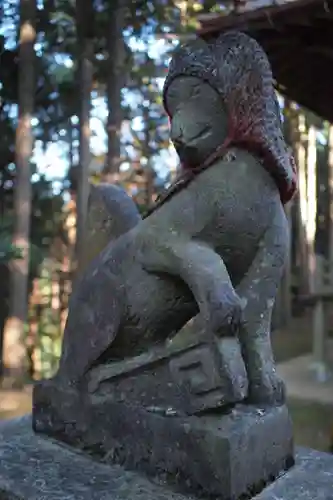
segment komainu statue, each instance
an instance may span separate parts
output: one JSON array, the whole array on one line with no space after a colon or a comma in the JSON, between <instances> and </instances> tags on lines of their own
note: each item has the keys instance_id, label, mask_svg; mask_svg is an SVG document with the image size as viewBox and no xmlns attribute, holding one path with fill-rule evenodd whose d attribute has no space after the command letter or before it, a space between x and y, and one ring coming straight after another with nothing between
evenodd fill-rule
<instances>
[{"instance_id":1,"label":"komainu statue","mask_svg":"<svg viewBox=\"0 0 333 500\"><path fill-rule=\"evenodd\" d=\"M94 255L90 256L72 292L59 369L54 378L35 384L33 423L36 432L53 436L86 451L91 455L154 475L161 475L179 487L232 500L253 491L291 465L293 460L292 430L285 402L284 387L276 372L270 341L271 312L289 249L289 229L283 206L292 198L296 189L295 164L283 137L279 106L274 90L272 73L267 57L255 40L240 32L227 32L211 43L197 39L177 49L171 61L163 92L165 110L170 117L171 138L181 161L179 176L144 218L140 217L134 203L120 188L105 186L94 188L93 196L102 209L100 227L107 228ZM89 227L87 248L92 248L97 231ZM112 230L115 216L118 230Z\"/></svg>"}]
</instances>

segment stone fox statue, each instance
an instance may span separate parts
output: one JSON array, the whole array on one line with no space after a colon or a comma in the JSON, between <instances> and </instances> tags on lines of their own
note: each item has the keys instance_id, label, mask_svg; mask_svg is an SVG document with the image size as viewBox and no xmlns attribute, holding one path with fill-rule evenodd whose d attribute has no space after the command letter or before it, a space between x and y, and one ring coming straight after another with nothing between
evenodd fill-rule
<instances>
[{"instance_id":1,"label":"stone fox statue","mask_svg":"<svg viewBox=\"0 0 333 500\"><path fill-rule=\"evenodd\" d=\"M182 164L180 177L154 206L148 217L141 220L135 216L135 206L128 197L128 207L132 206L133 222L122 235L110 241L104 249L89 265L75 288L71 298L68 319L64 334L63 349L57 378L63 383L78 384L90 369L98 364L136 355L165 340L199 312L201 327L215 336L234 331L239 337L249 380L249 402L276 404L283 399L283 386L276 374L270 340L270 320L278 285L288 252L289 230L283 206L293 195L296 187L294 165L282 135L278 104L275 95L270 65L264 52L254 40L242 33L228 31L210 45L199 39L179 48L172 59L164 89L164 104L170 118L172 139Z\"/></svg>"}]
</instances>

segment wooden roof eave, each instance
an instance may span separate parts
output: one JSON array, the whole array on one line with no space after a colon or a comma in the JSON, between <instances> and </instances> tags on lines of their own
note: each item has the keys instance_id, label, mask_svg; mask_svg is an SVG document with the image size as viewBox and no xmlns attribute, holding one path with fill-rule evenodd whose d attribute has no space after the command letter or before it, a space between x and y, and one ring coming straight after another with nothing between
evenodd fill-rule
<instances>
[{"instance_id":1,"label":"wooden roof eave","mask_svg":"<svg viewBox=\"0 0 333 500\"><path fill-rule=\"evenodd\" d=\"M333 0L295 0L283 5L268 7L236 15L221 16L214 19L203 19L198 34L206 39L218 36L221 32L231 29L235 29L246 32L257 39L267 53L272 65L274 76L278 83L277 88L291 99L308 108L323 118L333 122L333 107L332 103L333 83L333 73L330 69L333 61Z\"/></svg>"}]
</instances>

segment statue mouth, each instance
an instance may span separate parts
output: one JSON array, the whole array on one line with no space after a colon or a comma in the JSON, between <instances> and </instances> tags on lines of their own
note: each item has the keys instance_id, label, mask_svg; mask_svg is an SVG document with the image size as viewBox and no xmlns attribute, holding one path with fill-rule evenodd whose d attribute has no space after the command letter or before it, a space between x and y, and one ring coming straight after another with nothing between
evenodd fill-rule
<instances>
[{"instance_id":1,"label":"statue mouth","mask_svg":"<svg viewBox=\"0 0 333 500\"><path fill-rule=\"evenodd\" d=\"M173 139L171 135L171 139L177 150L177 151L188 147L193 147L194 144L199 140L207 140L211 133L211 126L209 125L204 126L199 132L186 141L186 144L181 138L177 138Z\"/></svg>"},{"instance_id":2,"label":"statue mouth","mask_svg":"<svg viewBox=\"0 0 333 500\"><path fill-rule=\"evenodd\" d=\"M199 140L205 140L209 137L211 133L211 129L210 125L206 125L201 131L190 139L187 144L190 146L195 142Z\"/></svg>"},{"instance_id":3,"label":"statue mouth","mask_svg":"<svg viewBox=\"0 0 333 500\"><path fill-rule=\"evenodd\" d=\"M201 157L203 153L199 144L198 145L198 141L205 141L210 137L211 133L211 127L208 125L201 129L199 133L193 136L185 143L180 139L172 140L180 160L182 164L183 163L187 166L193 168L200 164L202 161Z\"/></svg>"}]
</instances>

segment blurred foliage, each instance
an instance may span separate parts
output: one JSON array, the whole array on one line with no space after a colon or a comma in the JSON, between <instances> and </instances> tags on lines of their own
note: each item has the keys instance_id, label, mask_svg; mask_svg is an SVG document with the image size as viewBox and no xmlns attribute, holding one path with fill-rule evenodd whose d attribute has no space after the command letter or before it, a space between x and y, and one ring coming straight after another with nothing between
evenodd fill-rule
<instances>
[{"instance_id":1,"label":"blurred foliage","mask_svg":"<svg viewBox=\"0 0 333 500\"><path fill-rule=\"evenodd\" d=\"M15 247L12 243L12 239L10 230L11 228L11 222L2 220L0 223L0 265L9 263L12 259L19 259L21 256L21 252L19 248Z\"/></svg>"}]
</instances>

